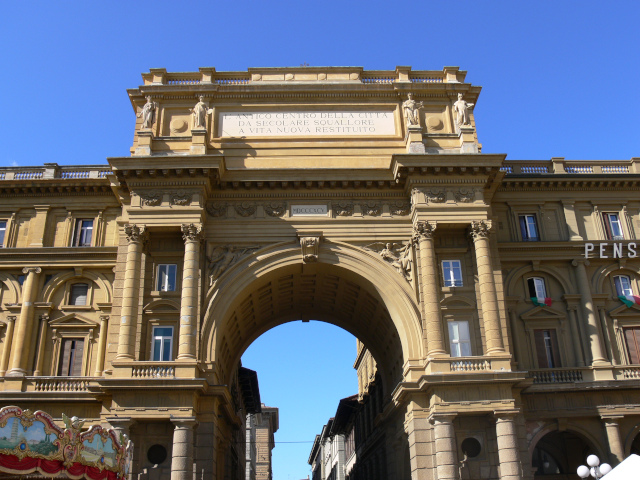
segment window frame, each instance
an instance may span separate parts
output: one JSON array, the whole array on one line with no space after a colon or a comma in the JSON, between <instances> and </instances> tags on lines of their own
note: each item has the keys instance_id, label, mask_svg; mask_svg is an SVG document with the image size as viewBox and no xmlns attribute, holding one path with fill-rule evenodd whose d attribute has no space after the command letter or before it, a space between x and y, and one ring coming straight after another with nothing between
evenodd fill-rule
<instances>
[{"instance_id":1,"label":"window frame","mask_svg":"<svg viewBox=\"0 0 640 480\"><path fill-rule=\"evenodd\" d=\"M472 340L471 335L471 326L469 320L447 320L447 332L450 352L450 356L454 358L467 357L473 356ZM455 324L465 324L467 336L466 341L463 342L459 339L455 342L452 336L452 326ZM468 347L468 355L464 354L463 347L460 346L466 344ZM459 350L459 355L454 354L454 344L459 347L455 350Z\"/></svg>"},{"instance_id":2,"label":"window frame","mask_svg":"<svg viewBox=\"0 0 640 480\"><path fill-rule=\"evenodd\" d=\"M90 287L88 283L80 282L74 282L69 285L69 289L68 304L74 306L89 306ZM85 286L84 299L84 303L82 304L75 303L73 297L74 293L74 289L80 286Z\"/></svg>"},{"instance_id":3,"label":"window frame","mask_svg":"<svg viewBox=\"0 0 640 480\"><path fill-rule=\"evenodd\" d=\"M629 295L630 296L634 295L633 283L631 277L628 275L615 275L613 277L614 289L617 296L625 296ZM621 279L625 279L628 283L628 293L624 293L621 289L624 288L621 284L622 283ZM618 289L620 283L620 290L619 287Z\"/></svg>"},{"instance_id":4,"label":"window frame","mask_svg":"<svg viewBox=\"0 0 640 480\"><path fill-rule=\"evenodd\" d=\"M74 231L72 237L72 242L71 246L76 247L89 247L94 246L94 236L95 219L83 217L84 218L77 218L75 222ZM81 243L81 237L83 229L84 222L91 222L90 227L86 230L91 232L91 236L89 242L85 242Z\"/></svg>"},{"instance_id":5,"label":"window frame","mask_svg":"<svg viewBox=\"0 0 640 480\"><path fill-rule=\"evenodd\" d=\"M63 305L60 306L61 310L66 310L70 311L79 310L91 310L93 305L94 282L92 280L85 277L81 277L66 282L65 286L64 301ZM87 286L86 305L75 305L71 303L72 287L77 284L86 284Z\"/></svg>"},{"instance_id":6,"label":"window frame","mask_svg":"<svg viewBox=\"0 0 640 480\"><path fill-rule=\"evenodd\" d=\"M156 265L155 271L156 275L155 283L156 291L165 293L176 292L178 289L178 263L162 263ZM169 267L174 267L173 288L169 289L162 288L161 281L162 281L161 274L161 267ZM170 276L168 273L166 279L169 279ZM171 269L169 268L168 270L170 274ZM163 283L169 283L168 281Z\"/></svg>"},{"instance_id":7,"label":"window frame","mask_svg":"<svg viewBox=\"0 0 640 480\"><path fill-rule=\"evenodd\" d=\"M443 280L443 286L448 288L452 288L454 287L458 288L464 286L464 278L463 273L462 264L461 260L455 259L450 260L442 260L441 265ZM454 263L456 263L460 273L460 284L458 285L456 284ZM449 263L452 265L448 271L450 272L449 278L447 278L447 268L445 267L445 263Z\"/></svg>"},{"instance_id":8,"label":"window frame","mask_svg":"<svg viewBox=\"0 0 640 480\"><path fill-rule=\"evenodd\" d=\"M171 362L175 360L175 339L176 329L174 325L164 324L153 324L151 327L151 345L149 361L158 362ZM168 337L170 341L169 348L169 360L162 359L165 347L165 344L163 340L167 339ZM171 336L156 336L155 331L158 329L171 329ZM154 359L156 351L156 339L162 339L160 344L161 348L158 361Z\"/></svg>"},{"instance_id":9,"label":"window frame","mask_svg":"<svg viewBox=\"0 0 640 480\"><path fill-rule=\"evenodd\" d=\"M529 297L542 298L549 298L547 289L546 284L546 280L544 277L536 276L532 276L527 278L527 286ZM539 285L542 290L543 296L538 295L539 291ZM537 295L531 295L532 292ZM532 284L533 286L533 292L532 289Z\"/></svg>"},{"instance_id":10,"label":"window frame","mask_svg":"<svg viewBox=\"0 0 640 480\"><path fill-rule=\"evenodd\" d=\"M521 241L540 241L540 229L538 224L537 215L534 213L527 213L523 214L518 214L518 222L520 229ZM532 219L535 230L536 235L532 237L530 230L530 224L527 219Z\"/></svg>"},{"instance_id":11,"label":"window frame","mask_svg":"<svg viewBox=\"0 0 640 480\"><path fill-rule=\"evenodd\" d=\"M4 248L6 239L7 237L7 231L9 222L6 220L2 219L1 221L0 219L0 248Z\"/></svg>"},{"instance_id":12,"label":"window frame","mask_svg":"<svg viewBox=\"0 0 640 480\"><path fill-rule=\"evenodd\" d=\"M606 239L611 240L624 240L625 236L622 219L620 213L616 212L603 212L602 217L604 226L604 230ZM619 235L614 235L614 224L619 231ZM613 216L615 216L615 222L611 221Z\"/></svg>"},{"instance_id":13,"label":"window frame","mask_svg":"<svg viewBox=\"0 0 640 480\"><path fill-rule=\"evenodd\" d=\"M538 368L543 369L551 369L562 368L563 362L560 350L560 343L557 328L551 327L552 328L543 327L533 329L534 337L535 356ZM544 366L541 361L540 353L544 350ZM539 344L539 340L543 340L543 344ZM538 335L539 331L543 335ZM545 333L549 335L545 338Z\"/></svg>"}]
</instances>

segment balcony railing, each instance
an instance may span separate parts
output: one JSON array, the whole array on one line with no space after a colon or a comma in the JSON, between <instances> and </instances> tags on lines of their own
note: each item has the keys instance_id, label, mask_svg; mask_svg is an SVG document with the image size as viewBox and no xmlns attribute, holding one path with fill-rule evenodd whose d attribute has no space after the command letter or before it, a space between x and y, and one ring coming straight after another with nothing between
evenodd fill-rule
<instances>
[{"instance_id":1,"label":"balcony railing","mask_svg":"<svg viewBox=\"0 0 640 480\"><path fill-rule=\"evenodd\" d=\"M90 179L103 179L112 172L108 165L86 166L60 166L56 164L46 164L41 167L0 167L0 181L18 180L25 181L60 179L67 180Z\"/></svg>"},{"instance_id":2,"label":"balcony railing","mask_svg":"<svg viewBox=\"0 0 640 480\"><path fill-rule=\"evenodd\" d=\"M63 392L72 393L85 392L89 391L89 387L95 379L94 377L50 377L41 376L37 377L27 377L27 391L38 392Z\"/></svg>"},{"instance_id":3,"label":"balcony railing","mask_svg":"<svg viewBox=\"0 0 640 480\"><path fill-rule=\"evenodd\" d=\"M584 381L583 374L584 369L578 368L571 369L567 368L568 369L551 369L529 370L529 376L533 378L534 384L547 384L570 383L580 382Z\"/></svg>"},{"instance_id":4,"label":"balcony railing","mask_svg":"<svg viewBox=\"0 0 640 480\"><path fill-rule=\"evenodd\" d=\"M628 161L592 161L566 160L563 158L554 158L547 161L526 161L522 160L512 161L505 161L500 170L508 175L566 174L585 175L608 174L625 174L640 173L640 158L633 158Z\"/></svg>"}]
</instances>

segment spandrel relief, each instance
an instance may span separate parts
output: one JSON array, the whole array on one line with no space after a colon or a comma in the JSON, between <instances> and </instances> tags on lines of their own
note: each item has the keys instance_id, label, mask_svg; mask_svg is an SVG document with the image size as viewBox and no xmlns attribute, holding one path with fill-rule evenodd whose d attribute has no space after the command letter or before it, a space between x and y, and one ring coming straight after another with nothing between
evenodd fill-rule
<instances>
[{"instance_id":1,"label":"spandrel relief","mask_svg":"<svg viewBox=\"0 0 640 480\"><path fill-rule=\"evenodd\" d=\"M242 259L250 255L261 247L259 246L246 246L225 245L221 246L216 246L212 249L211 253L207 255L209 274L209 286L213 286L222 274L226 272L229 268Z\"/></svg>"},{"instance_id":2,"label":"spandrel relief","mask_svg":"<svg viewBox=\"0 0 640 480\"><path fill-rule=\"evenodd\" d=\"M364 248L368 250L373 251L380 255L387 263L389 263L408 281L412 281L413 247L413 240L409 240L407 243L384 242L376 242L365 246Z\"/></svg>"}]
</instances>

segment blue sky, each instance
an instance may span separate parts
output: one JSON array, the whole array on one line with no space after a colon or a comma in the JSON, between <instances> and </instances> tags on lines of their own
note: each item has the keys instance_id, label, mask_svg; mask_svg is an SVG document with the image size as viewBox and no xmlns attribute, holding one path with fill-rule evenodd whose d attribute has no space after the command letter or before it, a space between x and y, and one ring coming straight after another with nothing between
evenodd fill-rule
<instances>
[{"instance_id":1,"label":"blue sky","mask_svg":"<svg viewBox=\"0 0 640 480\"><path fill-rule=\"evenodd\" d=\"M141 84L140 73L158 66L173 71L196 71L198 67L213 66L219 71L245 70L256 66L355 65L370 69L394 69L396 65L410 65L415 69L439 69L452 64L468 71L467 81L483 87L475 113L478 134L485 153L507 153L509 159L548 159L555 155L573 159L627 159L640 155L639 114L640 6L634 1L423 1L310 1L181 2L159 0L128 2L4 2L0 26L0 37L3 47L0 57L0 166L58 164L103 164L107 157L129 155L135 117L125 90ZM263 402L281 408L281 428L276 441L310 441L335 410L339 398L356 392L355 376L351 367L355 354L355 339L334 326L297 322L270 331L255 342L244 356L245 366L258 370ZM298 480L310 473L306 461L311 444L280 444L275 449L275 480Z\"/></svg>"}]
</instances>

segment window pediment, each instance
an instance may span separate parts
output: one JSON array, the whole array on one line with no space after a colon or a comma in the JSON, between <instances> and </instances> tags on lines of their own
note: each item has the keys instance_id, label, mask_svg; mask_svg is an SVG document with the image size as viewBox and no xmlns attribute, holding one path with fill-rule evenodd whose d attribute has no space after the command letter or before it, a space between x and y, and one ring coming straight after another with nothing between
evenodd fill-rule
<instances>
[{"instance_id":1,"label":"window pediment","mask_svg":"<svg viewBox=\"0 0 640 480\"><path fill-rule=\"evenodd\" d=\"M640 306L635 304L629 307L623 304L611 310L609 313L612 317L622 318L620 317L638 317L640 314Z\"/></svg>"},{"instance_id":2,"label":"window pediment","mask_svg":"<svg viewBox=\"0 0 640 480\"><path fill-rule=\"evenodd\" d=\"M69 328L88 329L86 328L94 329L99 327L98 323L90 319L75 313L73 313L49 321L49 326L52 328Z\"/></svg>"},{"instance_id":3,"label":"window pediment","mask_svg":"<svg viewBox=\"0 0 640 480\"><path fill-rule=\"evenodd\" d=\"M556 311L549 307L538 306L534 308L522 314L521 313L521 318L526 321L545 320L562 320L566 319L566 315L560 312Z\"/></svg>"},{"instance_id":4,"label":"window pediment","mask_svg":"<svg viewBox=\"0 0 640 480\"><path fill-rule=\"evenodd\" d=\"M471 299L465 296L459 295L454 295L444 298L441 302L441 307L448 309L476 309L476 303Z\"/></svg>"}]
</instances>

